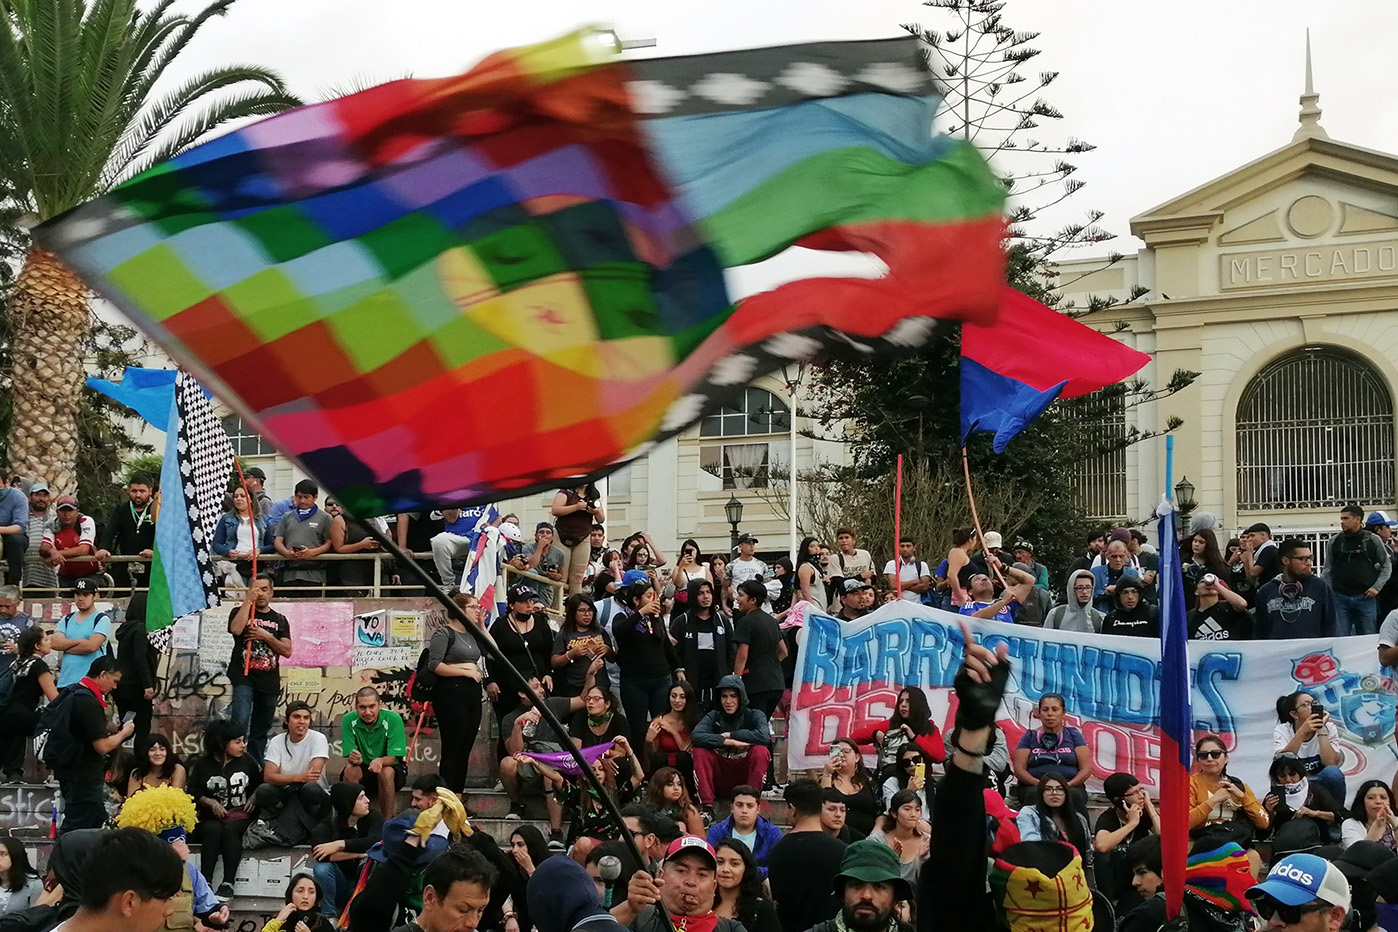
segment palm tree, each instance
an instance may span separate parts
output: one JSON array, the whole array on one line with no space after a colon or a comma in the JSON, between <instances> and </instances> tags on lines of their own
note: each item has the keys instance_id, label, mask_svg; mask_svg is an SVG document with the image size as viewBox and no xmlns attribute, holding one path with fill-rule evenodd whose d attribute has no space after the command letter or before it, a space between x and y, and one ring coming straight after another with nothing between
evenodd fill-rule
<instances>
[{"instance_id":1,"label":"palm tree","mask_svg":"<svg viewBox=\"0 0 1398 932\"><path fill-rule=\"evenodd\" d=\"M225 14L236 0L214 0L192 15L174 12L175 0L0 0L0 190L35 223L55 217L204 139L229 121L275 113L299 104L275 73L255 65L228 65L201 72L157 96L154 87L207 21ZM56 493L76 491L75 458L91 316L88 287L50 252L30 247L9 293L11 427L7 454L14 474L44 477Z\"/></svg>"}]
</instances>

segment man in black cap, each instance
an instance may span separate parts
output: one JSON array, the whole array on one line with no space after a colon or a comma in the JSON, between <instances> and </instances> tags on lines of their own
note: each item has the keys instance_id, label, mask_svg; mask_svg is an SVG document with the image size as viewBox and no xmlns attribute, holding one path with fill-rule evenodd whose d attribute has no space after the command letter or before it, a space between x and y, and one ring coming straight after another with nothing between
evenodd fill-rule
<instances>
[{"instance_id":1,"label":"man in black cap","mask_svg":"<svg viewBox=\"0 0 1398 932\"><path fill-rule=\"evenodd\" d=\"M895 911L898 903L912 899L911 885L901 876L899 858L889 846L877 841L866 839L849 845L842 860L840 872L834 879L835 894L840 903L839 918L822 921L811 928L811 932L901 932L910 928L896 918Z\"/></svg>"},{"instance_id":2,"label":"man in black cap","mask_svg":"<svg viewBox=\"0 0 1398 932\"><path fill-rule=\"evenodd\" d=\"M872 585L858 577L845 577L840 584L840 608L835 617L843 621L854 621L869 613L872 609L874 601L874 590Z\"/></svg>"},{"instance_id":3,"label":"man in black cap","mask_svg":"<svg viewBox=\"0 0 1398 932\"><path fill-rule=\"evenodd\" d=\"M261 467L253 466L244 470L243 475L247 488L255 502L257 513L266 516L273 503L273 499L265 489L266 474Z\"/></svg>"},{"instance_id":4,"label":"man in black cap","mask_svg":"<svg viewBox=\"0 0 1398 932\"><path fill-rule=\"evenodd\" d=\"M1276 544L1272 539L1269 526L1259 521L1247 528L1240 539L1240 550L1245 571L1256 587L1260 587L1277 576L1282 570L1280 555Z\"/></svg>"}]
</instances>

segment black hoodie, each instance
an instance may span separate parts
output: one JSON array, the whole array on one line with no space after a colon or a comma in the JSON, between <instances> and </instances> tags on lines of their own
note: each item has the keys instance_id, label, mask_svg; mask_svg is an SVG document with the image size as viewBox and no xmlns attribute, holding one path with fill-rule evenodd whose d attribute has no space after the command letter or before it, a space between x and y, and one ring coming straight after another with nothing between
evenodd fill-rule
<instances>
[{"instance_id":1,"label":"black hoodie","mask_svg":"<svg viewBox=\"0 0 1398 932\"><path fill-rule=\"evenodd\" d=\"M331 786L329 792L332 810L329 816L315 827L311 837L311 845L317 845L340 840L345 841L344 852L355 854L366 854L373 845L381 839L383 830L383 817L373 808L351 827L348 823L349 816L360 794L365 791L363 785L356 783L338 783ZM356 881L364 862L361 858L334 862L335 866L352 882Z\"/></svg>"},{"instance_id":2,"label":"black hoodie","mask_svg":"<svg viewBox=\"0 0 1398 932\"><path fill-rule=\"evenodd\" d=\"M1101 633L1142 637L1159 638L1160 630L1158 609L1146 601L1142 585L1136 577L1124 576L1116 585L1114 596L1116 608L1107 614L1103 622ZM1128 610L1121 607L1121 597L1124 591L1135 591L1139 597L1138 604L1132 609Z\"/></svg>"},{"instance_id":3,"label":"black hoodie","mask_svg":"<svg viewBox=\"0 0 1398 932\"><path fill-rule=\"evenodd\" d=\"M731 641L732 621L720 612L717 597L710 607L707 619L698 617L698 598L700 587L712 585L701 578L689 581L687 610L671 619L670 636L675 640L681 666L685 669L687 678L699 690L713 689L721 678L732 670L737 646Z\"/></svg>"},{"instance_id":4,"label":"black hoodie","mask_svg":"<svg viewBox=\"0 0 1398 932\"><path fill-rule=\"evenodd\" d=\"M583 867L571 858L551 857L536 867L527 888L527 902L530 918L538 932L573 932L580 929L595 932L621 932L624 928L602 908L594 882ZM616 888L623 896L627 878L620 878Z\"/></svg>"},{"instance_id":5,"label":"black hoodie","mask_svg":"<svg viewBox=\"0 0 1398 932\"><path fill-rule=\"evenodd\" d=\"M123 676L115 691L118 696L141 697L146 689L157 687L157 668L159 653L150 643L147 635L145 619L146 609L146 593L138 592L130 599L122 623L115 632L117 662Z\"/></svg>"}]
</instances>

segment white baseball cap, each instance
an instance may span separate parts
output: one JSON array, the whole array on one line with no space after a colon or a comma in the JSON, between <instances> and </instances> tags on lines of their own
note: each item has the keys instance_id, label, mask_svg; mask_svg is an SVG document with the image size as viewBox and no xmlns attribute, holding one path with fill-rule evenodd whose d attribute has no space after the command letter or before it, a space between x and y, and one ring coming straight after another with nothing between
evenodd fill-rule
<instances>
[{"instance_id":1,"label":"white baseball cap","mask_svg":"<svg viewBox=\"0 0 1398 932\"><path fill-rule=\"evenodd\" d=\"M985 533L983 538L986 548L1001 548L1003 540L1002 536L999 532L991 531Z\"/></svg>"}]
</instances>

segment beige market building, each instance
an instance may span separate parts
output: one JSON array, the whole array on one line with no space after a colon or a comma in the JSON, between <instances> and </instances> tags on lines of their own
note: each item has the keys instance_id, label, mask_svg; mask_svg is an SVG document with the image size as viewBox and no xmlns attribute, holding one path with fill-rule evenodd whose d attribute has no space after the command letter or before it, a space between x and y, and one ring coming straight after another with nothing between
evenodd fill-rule
<instances>
[{"instance_id":1,"label":"beige market building","mask_svg":"<svg viewBox=\"0 0 1398 932\"><path fill-rule=\"evenodd\" d=\"M1154 357L1143 375L1157 388L1178 368L1201 373L1191 386L1170 397L1121 413L1142 429L1159 429L1172 415L1185 419L1176 443L1176 476L1185 475L1194 486L1198 509L1216 514L1223 529L1235 531L1258 521L1315 539L1336 529L1338 508L1349 501L1395 514L1395 390L1398 386L1398 156L1331 139L1321 126L1318 96L1311 85L1309 54L1299 127L1289 144L1131 218L1131 232L1146 244L1137 254L1110 264L1100 258L1061 263L1058 280L1065 297L1085 306L1089 294L1127 299L1134 289L1147 289L1137 300L1083 318L1103 330L1123 327L1117 336ZM1163 481L1154 443L1094 467L1082 486L1096 514L1140 519L1153 509Z\"/></svg>"}]
</instances>

